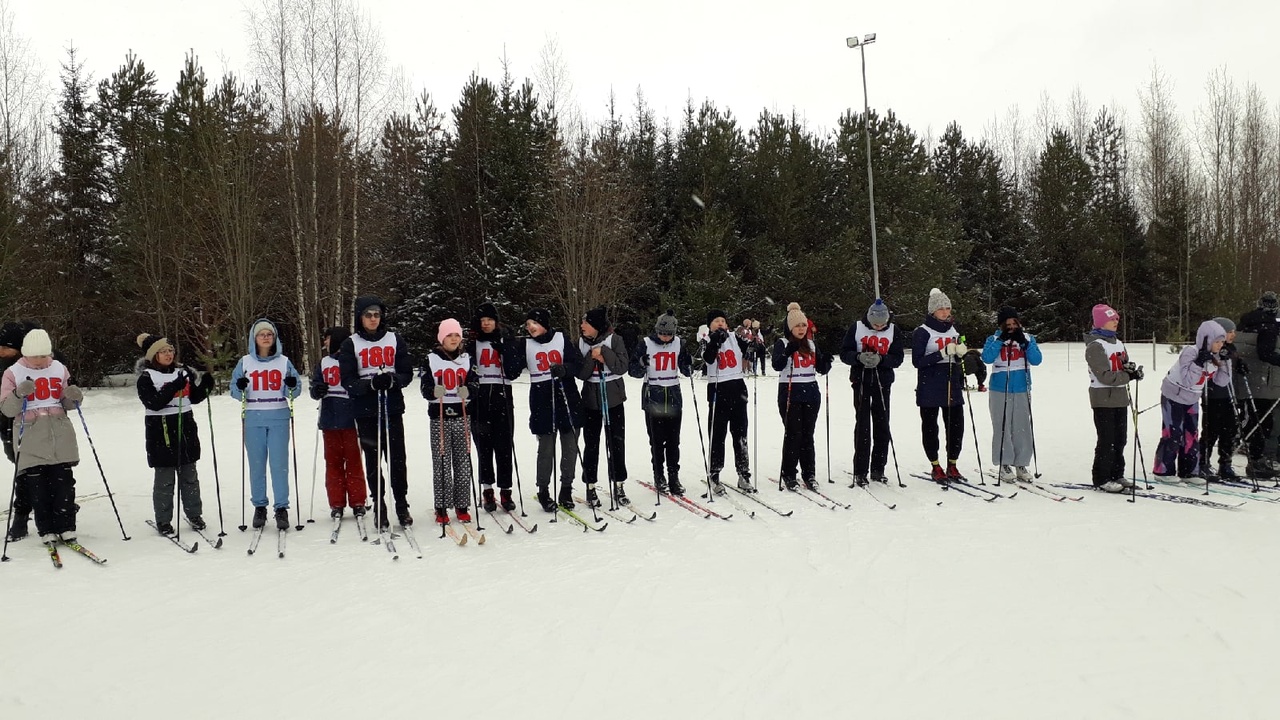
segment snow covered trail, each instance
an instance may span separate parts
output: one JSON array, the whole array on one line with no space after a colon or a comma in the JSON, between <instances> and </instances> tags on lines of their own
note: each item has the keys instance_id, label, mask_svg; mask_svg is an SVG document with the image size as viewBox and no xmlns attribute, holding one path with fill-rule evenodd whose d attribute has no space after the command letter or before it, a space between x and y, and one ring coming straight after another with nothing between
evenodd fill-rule
<instances>
[{"instance_id":1,"label":"snow covered trail","mask_svg":"<svg viewBox=\"0 0 1280 720\"><path fill-rule=\"evenodd\" d=\"M939 490L906 474L926 470L913 400L914 372L902 369L893 396L895 437L906 488L872 488L899 509L890 511L848 484L853 427L847 369L837 364L831 381L834 485L826 483L823 427L818 432L820 488L853 509L827 511L765 485L760 497L795 515L703 519L663 501L656 522L612 523L605 533L585 533L565 519L553 524L532 502L534 445L522 419L516 433L527 513L539 532L503 535L483 513L488 543L459 547L433 530L426 411L417 395L409 393L410 495L425 556L419 561L400 540L400 561L359 540L349 519L337 544L330 546L323 488L318 488L316 523L291 536L286 560L269 551L247 557L248 533L240 533L238 405L225 397L214 398L227 542L189 556L149 531L151 475L144 465L141 410L131 390L94 390L85 398L86 417L132 541L122 542L107 499L87 500L80 515L80 539L110 562L104 568L64 551L62 570L54 570L37 541L12 543L0 576L0 716L6 720L54 716L222 718L247 714L314 718L465 713L477 717L668 717L1261 718L1280 714L1270 664L1280 637L1271 611L1280 589L1272 558L1280 506L1253 502L1234 512L1088 493L1084 501L1059 503L1027 493L990 503ZM1040 466L1046 481L1087 483L1093 437L1080 344L1046 346L1046 364L1036 369L1034 406ZM760 477L776 477L781 445L773 377L759 379ZM629 402L628 467L633 478L649 479L647 448L636 383ZM315 403L299 402L298 430L304 518L308 507ZM701 460L692 416L683 424L683 478L694 496ZM199 411L205 455L200 468L206 519L218 529L205 411ZM82 437L85 460L77 470L79 494L101 491L101 481ZM991 431L984 395L973 394L982 454L988 462ZM1141 403L1152 404L1168 360L1161 354L1143 384ZM1158 413L1140 417L1147 461L1158 437ZM653 507L654 495L631 482L628 491L638 509ZM976 465L970 433L960 467L971 474ZM526 385L516 384L516 408L526 408Z\"/></svg>"}]
</instances>

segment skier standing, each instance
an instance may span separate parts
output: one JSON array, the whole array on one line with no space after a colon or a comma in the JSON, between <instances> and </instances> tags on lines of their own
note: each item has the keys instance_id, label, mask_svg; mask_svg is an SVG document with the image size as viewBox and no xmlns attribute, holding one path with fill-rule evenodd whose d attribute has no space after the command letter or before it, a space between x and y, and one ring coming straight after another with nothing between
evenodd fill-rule
<instances>
[{"instance_id":1,"label":"skier standing","mask_svg":"<svg viewBox=\"0 0 1280 720\"><path fill-rule=\"evenodd\" d=\"M998 477L1002 482L1032 480L1033 476L1028 468L1034 449L1034 439L1032 435L1030 399L1031 380L1029 367L1042 363L1042 354L1034 336L1026 334L1014 307L1004 306L999 309L997 316L997 331L987 338L982 349L981 361L992 365L990 386L989 407L993 430L992 441L992 456L998 468Z\"/></svg>"},{"instance_id":2,"label":"skier standing","mask_svg":"<svg viewBox=\"0 0 1280 720\"><path fill-rule=\"evenodd\" d=\"M645 414L655 486L659 492L684 495L684 488L679 479L680 459L680 435L683 407L679 376L690 377L692 370L691 357L678 335L678 325L673 313L669 311L657 319L653 333L642 341L632 361L629 373L632 377L643 378L641 406Z\"/></svg>"},{"instance_id":3,"label":"skier standing","mask_svg":"<svg viewBox=\"0 0 1280 720\"><path fill-rule=\"evenodd\" d=\"M421 394L429 402L430 432L429 440L433 448L433 482L436 522L443 525L449 522L447 508L454 507L459 522L470 523L472 470L467 410L474 380L468 373L472 360L462 347L462 327L456 319L450 318L440 322L437 337L439 345L428 355L428 365L421 378Z\"/></svg>"},{"instance_id":4,"label":"skier standing","mask_svg":"<svg viewBox=\"0 0 1280 720\"><path fill-rule=\"evenodd\" d=\"M896 370L904 360L903 339L896 325L891 322L891 312L882 299L877 299L868 309L863 318L850 325L842 343L841 358L850 368L850 382L854 392L855 422L854 476L856 485L865 486L871 480L887 482L885 471L888 459L890 437L890 396Z\"/></svg>"},{"instance_id":5,"label":"skier standing","mask_svg":"<svg viewBox=\"0 0 1280 720\"><path fill-rule=\"evenodd\" d=\"M1207 481L1200 473L1200 451L1198 425L1200 399L1218 367L1222 347L1226 340L1226 331L1217 323L1210 320L1201 323L1197 331L1196 343L1183 349L1174 365L1169 370L1161 385L1162 433L1155 454L1153 471L1155 475L1171 479L1175 477L1189 484L1202 485Z\"/></svg>"},{"instance_id":6,"label":"skier standing","mask_svg":"<svg viewBox=\"0 0 1280 720\"><path fill-rule=\"evenodd\" d=\"M469 411L470 427L475 444L482 493L481 502L485 510L492 512L500 505L507 512L517 508L512 493L513 443L513 404L509 382L514 377L508 373L514 368L518 376L520 363L511 359L517 344L500 321L496 307L491 303L483 303L477 309L472 322L473 337L469 342L467 352L473 361L472 374L478 382L472 395ZM496 480L498 497L493 493Z\"/></svg>"},{"instance_id":7,"label":"skier standing","mask_svg":"<svg viewBox=\"0 0 1280 720\"><path fill-rule=\"evenodd\" d=\"M580 324L579 351L584 359L577 375L584 383L582 402L584 441L582 456L583 479L586 486L586 500L591 506L600 507L596 489L601 431L605 430L607 473L615 502L624 505L629 504L623 485L627 477L625 462L625 421L624 404L626 397L624 379L630 362L624 340L613 332L606 314L604 306L587 311ZM602 408L602 393L606 407Z\"/></svg>"},{"instance_id":8,"label":"skier standing","mask_svg":"<svg viewBox=\"0 0 1280 720\"><path fill-rule=\"evenodd\" d=\"M362 517L366 511L367 493L362 465L361 447L351 400L348 392L341 382L339 351L351 334L345 327L332 327L325 332L322 342L323 356L311 379L310 396L320 401L319 428L323 436L325 465L325 487L332 518L342 518L346 507L350 507L355 517Z\"/></svg>"},{"instance_id":9,"label":"skier standing","mask_svg":"<svg viewBox=\"0 0 1280 720\"><path fill-rule=\"evenodd\" d=\"M1133 480L1125 475L1124 449L1127 443L1129 403L1128 383L1144 379L1143 368L1130 361L1123 343L1116 334L1121 317L1112 307L1099 303L1091 309L1093 329L1086 337L1085 359L1090 381L1089 394L1097 437L1092 468L1092 483L1099 489L1115 494L1133 486Z\"/></svg>"},{"instance_id":10,"label":"skier standing","mask_svg":"<svg viewBox=\"0 0 1280 720\"><path fill-rule=\"evenodd\" d=\"M932 288L927 303L928 313L923 324L916 328L912 336L913 364L917 371L916 401L921 413L923 447L932 467L931 476L936 482L963 481L964 477L956 466L963 444L964 425L963 404L964 376L962 370L962 359L968 349L959 339L959 333L953 322L951 301L940 289ZM947 465L944 471L939 462L938 417L940 413L946 440Z\"/></svg>"},{"instance_id":11,"label":"skier standing","mask_svg":"<svg viewBox=\"0 0 1280 720\"><path fill-rule=\"evenodd\" d=\"M730 332L725 312L714 308L707 315L708 339L702 356L706 364L708 402L710 421L708 430L710 438L710 481L712 489L717 495L727 492L721 485L719 476L724 464L726 430L731 434L739 489L745 492L756 492L751 480L750 463L747 443L748 423L748 390L743 378L745 351L745 345Z\"/></svg>"},{"instance_id":12,"label":"skier standing","mask_svg":"<svg viewBox=\"0 0 1280 720\"><path fill-rule=\"evenodd\" d=\"M784 423L784 434L780 475L789 490L797 489L796 473L798 463L802 481L809 490L816 490L816 458L814 435L821 402L821 391L817 383L817 375L829 372L832 363L831 356L819 349L813 339L813 327L797 302L788 304L785 332L775 340L772 352L772 364L778 375L778 408Z\"/></svg>"},{"instance_id":13,"label":"skier standing","mask_svg":"<svg viewBox=\"0 0 1280 720\"><path fill-rule=\"evenodd\" d=\"M1207 383L1204 404L1204 430L1201 436L1200 461L1200 473L1203 477L1228 480L1239 478L1231 465L1238 428L1235 410L1233 386L1236 367L1240 362L1234 342L1236 335L1234 321L1224 317L1218 317L1213 320L1222 327L1227 336L1219 355L1219 364L1211 382ZM1212 461L1212 452L1216 443L1218 447L1218 462L1216 474Z\"/></svg>"}]
</instances>

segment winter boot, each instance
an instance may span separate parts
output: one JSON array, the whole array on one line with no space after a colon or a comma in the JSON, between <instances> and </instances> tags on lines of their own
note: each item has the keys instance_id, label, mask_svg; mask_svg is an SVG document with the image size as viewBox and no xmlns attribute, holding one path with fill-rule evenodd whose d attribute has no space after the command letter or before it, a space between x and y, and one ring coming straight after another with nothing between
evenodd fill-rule
<instances>
[{"instance_id":1,"label":"winter boot","mask_svg":"<svg viewBox=\"0 0 1280 720\"><path fill-rule=\"evenodd\" d=\"M467 507L461 507L456 509L455 514L460 523L470 523L472 518Z\"/></svg>"},{"instance_id":2,"label":"winter boot","mask_svg":"<svg viewBox=\"0 0 1280 720\"><path fill-rule=\"evenodd\" d=\"M9 528L8 535L10 541L20 540L28 535L28 524L29 514L22 514L20 515L15 515Z\"/></svg>"},{"instance_id":3,"label":"winter boot","mask_svg":"<svg viewBox=\"0 0 1280 720\"><path fill-rule=\"evenodd\" d=\"M537 495L537 499L540 505L545 512L556 512L556 504L550 494L548 486L543 485L538 487Z\"/></svg>"},{"instance_id":4,"label":"winter boot","mask_svg":"<svg viewBox=\"0 0 1280 720\"><path fill-rule=\"evenodd\" d=\"M756 492L756 489L752 483L750 478L745 474L739 474L737 486L740 491L747 493L751 493Z\"/></svg>"},{"instance_id":5,"label":"winter boot","mask_svg":"<svg viewBox=\"0 0 1280 720\"><path fill-rule=\"evenodd\" d=\"M683 496L685 492L683 485L680 482L677 476L673 472L669 479L668 487L670 494Z\"/></svg>"},{"instance_id":6,"label":"winter boot","mask_svg":"<svg viewBox=\"0 0 1280 720\"><path fill-rule=\"evenodd\" d=\"M626 495L621 481L615 485L614 498L615 502L620 505L625 506L630 505L630 500Z\"/></svg>"},{"instance_id":7,"label":"winter boot","mask_svg":"<svg viewBox=\"0 0 1280 720\"><path fill-rule=\"evenodd\" d=\"M654 486L658 493L665 494L669 493L669 487L666 478L660 474L655 474L653 482Z\"/></svg>"},{"instance_id":8,"label":"winter boot","mask_svg":"<svg viewBox=\"0 0 1280 720\"><path fill-rule=\"evenodd\" d=\"M194 516L189 516L188 521L195 530L200 531L206 530L207 525L201 516L198 515Z\"/></svg>"},{"instance_id":9,"label":"winter boot","mask_svg":"<svg viewBox=\"0 0 1280 720\"><path fill-rule=\"evenodd\" d=\"M77 534L75 530L71 530L58 534L60 540L65 544L71 544L76 542Z\"/></svg>"},{"instance_id":10,"label":"winter boot","mask_svg":"<svg viewBox=\"0 0 1280 720\"><path fill-rule=\"evenodd\" d=\"M363 517L366 513L366 509L363 505L352 507L353 515L358 518Z\"/></svg>"},{"instance_id":11,"label":"winter boot","mask_svg":"<svg viewBox=\"0 0 1280 720\"><path fill-rule=\"evenodd\" d=\"M344 508L340 507L331 509L331 519L341 519L344 514Z\"/></svg>"},{"instance_id":12,"label":"winter boot","mask_svg":"<svg viewBox=\"0 0 1280 720\"><path fill-rule=\"evenodd\" d=\"M855 475L854 482L857 487L865 487L869 484L867 475Z\"/></svg>"},{"instance_id":13,"label":"winter boot","mask_svg":"<svg viewBox=\"0 0 1280 720\"><path fill-rule=\"evenodd\" d=\"M449 522L449 517L446 508L437 507L435 510L435 522L441 525L447 525Z\"/></svg>"},{"instance_id":14,"label":"winter boot","mask_svg":"<svg viewBox=\"0 0 1280 720\"><path fill-rule=\"evenodd\" d=\"M1120 482L1112 480L1104 483L1097 487L1102 491L1110 493L1119 493L1125 490L1124 486Z\"/></svg>"},{"instance_id":15,"label":"winter boot","mask_svg":"<svg viewBox=\"0 0 1280 720\"><path fill-rule=\"evenodd\" d=\"M1127 477L1122 477L1115 480L1121 485L1122 489L1126 490L1134 488L1135 484L1134 479Z\"/></svg>"},{"instance_id":16,"label":"winter boot","mask_svg":"<svg viewBox=\"0 0 1280 720\"><path fill-rule=\"evenodd\" d=\"M412 526L414 521L408 509L404 508L397 511L397 515L399 523L402 528L407 528Z\"/></svg>"},{"instance_id":17,"label":"winter boot","mask_svg":"<svg viewBox=\"0 0 1280 720\"><path fill-rule=\"evenodd\" d=\"M889 482L883 467L878 469L873 469L870 474L870 480L886 484Z\"/></svg>"},{"instance_id":18,"label":"winter boot","mask_svg":"<svg viewBox=\"0 0 1280 720\"><path fill-rule=\"evenodd\" d=\"M805 488L811 491L817 492L818 488L816 483L816 479L812 477L804 477L803 482Z\"/></svg>"},{"instance_id":19,"label":"winter boot","mask_svg":"<svg viewBox=\"0 0 1280 720\"><path fill-rule=\"evenodd\" d=\"M157 531L162 535L169 536L174 535L174 529L171 523L166 522L157 524Z\"/></svg>"},{"instance_id":20,"label":"winter boot","mask_svg":"<svg viewBox=\"0 0 1280 720\"><path fill-rule=\"evenodd\" d=\"M277 530L288 530L290 525L288 512L288 508L277 508L274 515Z\"/></svg>"},{"instance_id":21,"label":"winter boot","mask_svg":"<svg viewBox=\"0 0 1280 720\"><path fill-rule=\"evenodd\" d=\"M949 460L948 463L946 472L948 481L961 482L967 480L960 472L956 466L954 460Z\"/></svg>"},{"instance_id":22,"label":"winter boot","mask_svg":"<svg viewBox=\"0 0 1280 720\"><path fill-rule=\"evenodd\" d=\"M500 505L503 510L508 512L516 510L516 504L512 497L512 492L510 488L502 488L499 492Z\"/></svg>"},{"instance_id":23,"label":"winter boot","mask_svg":"<svg viewBox=\"0 0 1280 720\"><path fill-rule=\"evenodd\" d=\"M709 479L712 492L718 496L726 495L727 491L720 482L718 471L712 473Z\"/></svg>"},{"instance_id":24,"label":"winter boot","mask_svg":"<svg viewBox=\"0 0 1280 720\"><path fill-rule=\"evenodd\" d=\"M494 512L497 508L497 504L494 491L492 487L485 487L482 492L482 506L485 511L490 512Z\"/></svg>"},{"instance_id":25,"label":"winter boot","mask_svg":"<svg viewBox=\"0 0 1280 720\"><path fill-rule=\"evenodd\" d=\"M1034 480L1034 476L1027 466L1016 466L1015 471L1017 480L1023 482L1031 482Z\"/></svg>"},{"instance_id":26,"label":"winter boot","mask_svg":"<svg viewBox=\"0 0 1280 720\"><path fill-rule=\"evenodd\" d=\"M565 482L561 484L557 500L559 505L564 508L570 510L574 509L575 505L572 493L572 483ZM591 497L592 489L590 489L594 486L588 485L588 497Z\"/></svg>"},{"instance_id":27,"label":"winter boot","mask_svg":"<svg viewBox=\"0 0 1280 720\"><path fill-rule=\"evenodd\" d=\"M797 480L793 477L788 476L783 478L784 483L786 489L792 491L796 491L799 486Z\"/></svg>"},{"instance_id":28,"label":"winter boot","mask_svg":"<svg viewBox=\"0 0 1280 720\"><path fill-rule=\"evenodd\" d=\"M1263 458L1251 458L1246 467L1246 476L1257 479L1271 479L1276 476L1270 462Z\"/></svg>"},{"instance_id":29,"label":"winter boot","mask_svg":"<svg viewBox=\"0 0 1280 720\"><path fill-rule=\"evenodd\" d=\"M586 485L586 502L589 507L596 508L602 507L594 482ZM572 509L572 503L568 506Z\"/></svg>"},{"instance_id":30,"label":"winter boot","mask_svg":"<svg viewBox=\"0 0 1280 720\"><path fill-rule=\"evenodd\" d=\"M1002 482L1013 482L1016 476L1013 467L1009 465L1000 465L998 475L998 480Z\"/></svg>"},{"instance_id":31,"label":"winter boot","mask_svg":"<svg viewBox=\"0 0 1280 720\"><path fill-rule=\"evenodd\" d=\"M1239 480L1239 475L1234 470L1234 469L1230 462L1225 463L1220 463L1218 471L1218 478L1222 481Z\"/></svg>"},{"instance_id":32,"label":"winter boot","mask_svg":"<svg viewBox=\"0 0 1280 720\"><path fill-rule=\"evenodd\" d=\"M931 474L931 479L936 482L944 484L948 482L946 471L935 461L932 463Z\"/></svg>"},{"instance_id":33,"label":"winter boot","mask_svg":"<svg viewBox=\"0 0 1280 720\"><path fill-rule=\"evenodd\" d=\"M255 507L252 522L252 527L255 529L260 529L265 526L267 518L267 510L265 506Z\"/></svg>"}]
</instances>

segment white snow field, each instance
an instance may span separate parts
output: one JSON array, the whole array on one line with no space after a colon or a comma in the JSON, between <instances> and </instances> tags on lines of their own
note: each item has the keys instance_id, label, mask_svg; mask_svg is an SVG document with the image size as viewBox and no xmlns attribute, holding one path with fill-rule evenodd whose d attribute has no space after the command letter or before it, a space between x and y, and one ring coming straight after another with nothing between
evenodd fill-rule
<instances>
[{"instance_id":1,"label":"white snow field","mask_svg":"<svg viewBox=\"0 0 1280 720\"><path fill-rule=\"evenodd\" d=\"M605 533L585 533L565 519L552 525L534 502L534 444L524 421L527 384L516 384L517 439L526 510L538 533L502 535L486 514L487 544L459 547L434 533L425 405L414 384L409 391L410 496L425 557L416 559L402 540L394 563L382 547L360 543L349 520L337 545L330 545L321 476L313 524L289 537L287 558L277 559L269 532L258 555L246 556L249 535L235 529L241 518L238 405L225 396L213 399L227 544L188 555L149 529L151 475L144 462L142 409L131 388L91 391L84 402L86 419L131 540L123 543L108 499L85 499L79 520L80 540L110 561L101 568L64 549L64 569L54 570L37 540L14 542L0 571L0 718L137 718L575 717L634 718L1270 718L1280 715L1280 692L1274 682L1280 578L1274 562L1280 505L1254 501L1232 511L1086 492L1083 502L1056 502L1027 493L988 504L907 476L925 470L909 360L893 388L895 448L907 488L872 488L898 507L891 511L847 484L852 452L852 406L846 368L837 364L830 381L833 484L828 485L823 423L818 428L818 467L823 491L852 505L851 511L825 509L768 486L781 458L775 375L747 382L758 395L760 497L795 514L703 519L663 501L656 522L610 523ZM1034 371L1034 416L1043 482L1087 482L1094 438L1081 343L1046 346L1046 362ZM637 381L629 380L627 463L633 479L651 479ZM309 510L316 403L300 399L297 420L304 514ZM1130 349L1150 370L1141 387L1140 408L1158 402L1158 385L1173 356L1147 345ZM216 532L219 518L205 409L197 408L205 450L200 466L206 517ZM691 403L683 427L684 481L695 490L701 458ZM102 479L82 435L78 494L102 493ZM991 433L986 396L973 393L980 452L989 463ZM1140 416L1148 469L1161 421L1157 409ZM632 482L628 489L637 509L653 507L655 497ZM961 467L972 474L977 462L969 429Z\"/></svg>"}]
</instances>

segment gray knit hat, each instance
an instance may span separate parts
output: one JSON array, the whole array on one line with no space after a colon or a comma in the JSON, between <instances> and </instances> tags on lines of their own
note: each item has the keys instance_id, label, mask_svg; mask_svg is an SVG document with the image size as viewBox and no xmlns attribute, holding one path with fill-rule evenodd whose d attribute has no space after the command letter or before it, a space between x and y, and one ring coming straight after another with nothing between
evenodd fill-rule
<instances>
[{"instance_id":1,"label":"gray knit hat","mask_svg":"<svg viewBox=\"0 0 1280 720\"><path fill-rule=\"evenodd\" d=\"M874 326L879 325L888 325L890 318L890 313L889 309L882 299L878 298L872 306L871 305L866 314L866 318L869 323Z\"/></svg>"},{"instance_id":2,"label":"gray knit hat","mask_svg":"<svg viewBox=\"0 0 1280 720\"><path fill-rule=\"evenodd\" d=\"M950 309L952 306L950 298L937 288L932 288L930 292L927 305L928 313L931 314L942 308L946 308Z\"/></svg>"},{"instance_id":3,"label":"gray knit hat","mask_svg":"<svg viewBox=\"0 0 1280 720\"><path fill-rule=\"evenodd\" d=\"M1225 333L1230 333L1236 330L1236 325L1231 319L1223 317L1217 317L1212 320L1219 324L1223 329Z\"/></svg>"},{"instance_id":4,"label":"gray knit hat","mask_svg":"<svg viewBox=\"0 0 1280 720\"><path fill-rule=\"evenodd\" d=\"M669 310L658 318L655 324L655 333L658 335L676 335L678 330L678 324L673 312Z\"/></svg>"}]
</instances>

